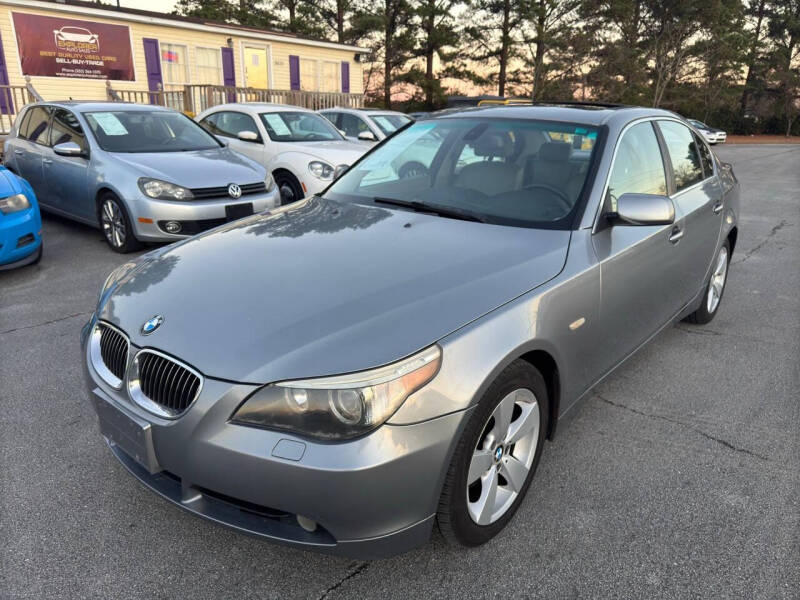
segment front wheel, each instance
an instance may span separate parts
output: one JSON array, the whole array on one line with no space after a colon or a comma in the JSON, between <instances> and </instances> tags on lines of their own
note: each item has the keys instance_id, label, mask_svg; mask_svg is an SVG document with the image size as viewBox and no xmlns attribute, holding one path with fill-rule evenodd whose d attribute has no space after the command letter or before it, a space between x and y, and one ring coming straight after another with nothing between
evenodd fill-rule
<instances>
[{"instance_id":1,"label":"front wheel","mask_svg":"<svg viewBox=\"0 0 800 600\"><path fill-rule=\"evenodd\" d=\"M538 464L544 443L549 416L547 388L544 379L537 369L525 361L517 360L510 364L490 386L473 413L458 444L446 477L437 513L437 521L442 534L449 543L468 546L476 546L487 542L503 529L513 516L526 494Z\"/></svg>"},{"instance_id":2,"label":"front wheel","mask_svg":"<svg viewBox=\"0 0 800 600\"><path fill-rule=\"evenodd\" d=\"M697 310L685 318L685 321L696 324L705 324L710 322L715 316L721 301L726 285L728 268L730 260L730 246L728 241L726 240L719 250L715 260L712 273L704 294L702 303Z\"/></svg>"},{"instance_id":3,"label":"front wheel","mask_svg":"<svg viewBox=\"0 0 800 600\"><path fill-rule=\"evenodd\" d=\"M128 253L140 249L142 245L134 234L132 224L123 204L115 194L107 193L101 197L98 206L98 218L106 241L113 250L119 253Z\"/></svg>"},{"instance_id":4,"label":"front wheel","mask_svg":"<svg viewBox=\"0 0 800 600\"><path fill-rule=\"evenodd\" d=\"M304 195L302 188L296 177L290 173L285 171L281 171L273 175L273 176L280 193L281 201L281 205L287 205L302 199Z\"/></svg>"}]
</instances>

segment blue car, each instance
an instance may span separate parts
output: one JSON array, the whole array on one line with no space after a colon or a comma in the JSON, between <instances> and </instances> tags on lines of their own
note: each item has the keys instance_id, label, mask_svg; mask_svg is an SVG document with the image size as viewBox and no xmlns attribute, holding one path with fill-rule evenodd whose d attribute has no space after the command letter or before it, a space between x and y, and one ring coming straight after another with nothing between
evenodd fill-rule
<instances>
[{"instance_id":1,"label":"blue car","mask_svg":"<svg viewBox=\"0 0 800 600\"><path fill-rule=\"evenodd\" d=\"M39 262L42 256L41 217L36 197L29 183L0 165L0 271Z\"/></svg>"}]
</instances>

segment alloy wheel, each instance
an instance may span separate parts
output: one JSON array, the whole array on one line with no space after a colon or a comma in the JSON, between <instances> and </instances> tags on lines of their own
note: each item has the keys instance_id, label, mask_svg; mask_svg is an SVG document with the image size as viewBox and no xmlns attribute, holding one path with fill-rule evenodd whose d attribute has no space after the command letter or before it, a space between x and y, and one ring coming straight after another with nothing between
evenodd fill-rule
<instances>
[{"instance_id":1,"label":"alloy wheel","mask_svg":"<svg viewBox=\"0 0 800 600\"><path fill-rule=\"evenodd\" d=\"M706 308L709 314L714 313L718 306L724 289L727 274L728 262L728 253L727 249L724 245L720 250L708 288Z\"/></svg>"},{"instance_id":2,"label":"alloy wheel","mask_svg":"<svg viewBox=\"0 0 800 600\"><path fill-rule=\"evenodd\" d=\"M298 199L296 195L295 191L292 185L288 182L283 182L280 186L279 190L282 202L283 205L292 203Z\"/></svg>"},{"instance_id":3,"label":"alloy wheel","mask_svg":"<svg viewBox=\"0 0 800 600\"><path fill-rule=\"evenodd\" d=\"M529 389L518 389L509 393L501 400L488 419L474 451L469 465L466 490L468 511L472 520L479 525L485 526L495 522L507 512L523 489L536 453L540 423L540 410L535 395Z\"/></svg>"},{"instance_id":4,"label":"alloy wheel","mask_svg":"<svg viewBox=\"0 0 800 600\"><path fill-rule=\"evenodd\" d=\"M125 222L122 210L115 200L111 199L107 199L102 203L101 214L101 220L103 232L106 238L111 245L116 248L120 248L125 244L126 236L126 229Z\"/></svg>"}]
</instances>

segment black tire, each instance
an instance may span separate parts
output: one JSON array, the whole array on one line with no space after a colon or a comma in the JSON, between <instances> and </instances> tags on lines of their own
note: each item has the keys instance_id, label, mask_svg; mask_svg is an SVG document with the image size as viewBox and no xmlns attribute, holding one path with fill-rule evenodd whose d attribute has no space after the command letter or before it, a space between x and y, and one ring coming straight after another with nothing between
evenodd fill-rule
<instances>
[{"instance_id":1,"label":"black tire","mask_svg":"<svg viewBox=\"0 0 800 600\"><path fill-rule=\"evenodd\" d=\"M294 175L286 171L277 171L273 176L281 196L281 205L285 205L293 203L304 198L304 193L301 184Z\"/></svg>"},{"instance_id":2,"label":"black tire","mask_svg":"<svg viewBox=\"0 0 800 600\"><path fill-rule=\"evenodd\" d=\"M417 161L411 161L403 164L398 171L398 178L402 179L414 177L421 177L426 175L429 173L429 169L423 164Z\"/></svg>"},{"instance_id":3,"label":"black tire","mask_svg":"<svg viewBox=\"0 0 800 600\"><path fill-rule=\"evenodd\" d=\"M105 240L112 250L119 253L128 253L142 249L142 244L135 236L131 221L124 203L112 192L106 192L99 198L97 208L97 218ZM112 205L116 207L109 216L106 207ZM109 229L109 222L114 224Z\"/></svg>"},{"instance_id":4,"label":"black tire","mask_svg":"<svg viewBox=\"0 0 800 600\"><path fill-rule=\"evenodd\" d=\"M500 532L512 518L527 493L542 454L549 418L549 402L545 380L537 369L525 361L516 360L503 370L487 390L475 409L458 443L445 479L437 511L437 523L444 538L450 544L466 546L477 546L487 542ZM495 409L508 394L517 389L527 389L533 393L539 406L539 428L533 460L524 483L515 500L497 520L487 525L478 525L468 513L467 484L468 472L473 453L485 433L486 426Z\"/></svg>"},{"instance_id":5,"label":"black tire","mask_svg":"<svg viewBox=\"0 0 800 600\"><path fill-rule=\"evenodd\" d=\"M726 240L716 254L712 268L712 273L704 290L701 304L697 310L684 318L684 321L694 324L703 325L712 321L719 310L722 300L727 282L727 274L731 256L729 240ZM722 282L722 288L720 292L718 300L711 310L709 307L709 303L708 299L710 294L716 268L721 254L724 249L727 256L726 258L725 275Z\"/></svg>"}]
</instances>

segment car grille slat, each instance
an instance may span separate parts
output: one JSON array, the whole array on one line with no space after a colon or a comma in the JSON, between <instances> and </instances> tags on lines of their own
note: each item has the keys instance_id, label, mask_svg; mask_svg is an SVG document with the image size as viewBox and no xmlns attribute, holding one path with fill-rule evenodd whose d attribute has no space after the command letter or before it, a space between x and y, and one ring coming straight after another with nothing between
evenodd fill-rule
<instances>
[{"instance_id":1,"label":"car grille slat","mask_svg":"<svg viewBox=\"0 0 800 600\"><path fill-rule=\"evenodd\" d=\"M173 359L154 350L144 349L137 356L136 361L138 372L138 388L131 388L131 397L139 404L151 412L172 418L179 416L192 404L199 392L202 381L200 375L190 368Z\"/></svg>"},{"instance_id":2,"label":"car grille slat","mask_svg":"<svg viewBox=\"0 0 800 600\"><path fill-rule=\"evenodd\" d=\"M128 340L124 335L115 329L100 322L98 326L100 330L100 354L102 361L105 366L114 376L120 380L124 378L128 355Z\"/></svg>"},{"instance_id":3,"label":"car grille slat","mask_svg":"<svg viewBox=\"0 0 800 600\"><path fill-rule=\"evenodd\" d=\"M202 200L216 198L231 198L228 192L228 185L215 187L199 188L190 189L195 199ZM260 182L249 184L240 184L241 196L266 192L266 187L264 182Z\"/></svg>"}]
</instances>

